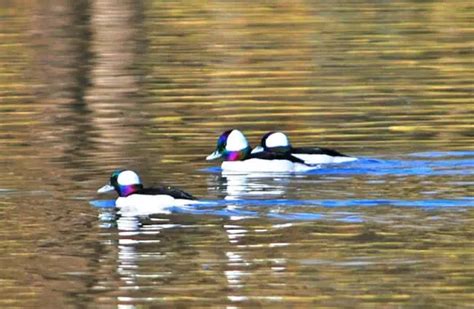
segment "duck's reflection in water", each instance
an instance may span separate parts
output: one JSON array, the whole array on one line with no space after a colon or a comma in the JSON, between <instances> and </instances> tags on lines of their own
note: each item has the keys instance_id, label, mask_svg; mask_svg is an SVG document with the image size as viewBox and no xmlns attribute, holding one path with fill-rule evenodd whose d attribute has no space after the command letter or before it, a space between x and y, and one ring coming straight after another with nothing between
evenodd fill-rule
<instances>
[{"instance_id":1,"label":"duck's reflection in water","mask_svg":"<svg viewBox=\"0 0 474 309\"><path fill-rule=\"evenodd\" d=\"M294 207L303 207L297 202L294 206L289 199L294 183L303 175L257 173L247 174L223 173L209 175L208 179L209 196L217 196L217 199L186 207L178 207L161 212L153 211L149 213L132 209L105 208L101 214L102 226L114 232L108 238L117 238L116 242L110 242L116 252L112 258L115 265L120 291L116 301L121 304L132 304L138 302L162 301L171 295L176 299L190 297L190 293L196 297L200 296L204 289L226 291L223 296L231 303L250 302L263 297L249 293L249 288L258 284L260 275L265 274L283 290L287 284L285 280L288 275L288 262L287 257L280 248L290 245L284 231L298 227L298 223L291 222L297 217L303 221L312 220L319 220L325 216L313 212L295 215L289 211ZM194 289L181 295L176 295L177 286L169 285L171 281ZM154 296L143 299L144 291L153 290Z\"/></svg>"},{"instance_id":2,"label":"duck's reflection in water","mask_svg":"<svg viewBox=\"0 0 474 309\"><path fill-rule=\"evenodd\" d=\"M116 243L107 239L106 243L113 246L113 250L117 252L114 258L116 267L116 271L119 281L119 289L122 291L116 299L118 306L128 305L134 308L133 302L142 302L157 301L158 298L154 299L149 297L142 299L134 294L147 287L155 285L153 281L172 276L171 272L155 266L157 262L166 258L166 251L160 244L163 238L161 234L164 229L170 229L179 225L174 224L170 224L170 220L162 215L171 213L169 211L157 212L155 211L147 213L142 212L138 213L134 210L129 213L125 208L119 211L115 208L102 208L99 216L101 227L112 231L116 230ZM104 259L104 263L110 263L110 260Z\"/></svg>"},{"instance_id":3,"label":"duck's reflection in water","mask_svg":"<svg viewBox=\"0 0 474 309\"><path fill-rule=\"evenodd\" d=\"M107 235L107 243L114 255L100 259L104 261L104 267L115 265L117 277L115 282L109 280L98 283L97 289L102 289L118 285L120 290L114 301L121 305L130 305L160 301L176 292L176 287L170 287L170 282L176 282L194 288L190 293L198 293L198 289L204 289L202 282L210 282L206 289L225 290L225 296L231 303L250 301L252 296L248 294L248 287L255 285L257 273L264 273L278 280L286 270L287 261L284 256L258 257L260 253L269 249L288 245L271 237L283 227L290 227L292 223L280 224L267 224L254 226L242 216L229 215L223 218L202 216L197 218L195 214L154 214L138 216L134 213L119 212L114 208L103 208L100 215L102 227L110 231ZM154 290L154 296L143 296L148 290ZM235 207L231 200L228 207ZM182 294L183 299L190 296Z\"/></svg>"},{"instance_id":4,"label":"duck's reflection in water","mask_svg":"<svg viewBox=\"0 0 474 309\"><path fill-rule=\"evenodd\" d=\"M272 228L249 229L247 225L238 223L247 216L237 214L246 214L249 212L246 208L251 205L242 204L242 200L266 200L279 199L286 196L288 185L295 175L278 173L241 173L223 172L218 175L213 175L208 178L208 186L211 190L215 190L218 196L225 200L225 206L226 210L236 215L229 216L231 223L223 225L224 230L227 236L228 244L225 254L227 260L225 265L224 274L227 282L228 292L227 299L232 302L244 302L250 300L245 291L247 285L254 280L254 268L257 267L254 260L249 254L252 251L283 244L274 244L270 243L252 244L247 244L247 238L260 234L264 235L271 232ZM278 276L286 270L286 260L283 258L276 258L269 261L272 266L270 273L274 274ZM259 214L258 210L255 214Z\"/></svg>"},{"instance_id":5,"label":"duck's reflection in water","mask_svg":"<svg viewBox=\"0 0 474 309\"><path fill-rule=\"evenodd\" d=\"M210 186L217 184L218 195L224 194L223 198L229 201L247 199L271 199L280 198L285 195L290 179L295 175L284 173L241 173L223 172L219 175L214 175L209 180Z\"/></svg>"}]
</instances>

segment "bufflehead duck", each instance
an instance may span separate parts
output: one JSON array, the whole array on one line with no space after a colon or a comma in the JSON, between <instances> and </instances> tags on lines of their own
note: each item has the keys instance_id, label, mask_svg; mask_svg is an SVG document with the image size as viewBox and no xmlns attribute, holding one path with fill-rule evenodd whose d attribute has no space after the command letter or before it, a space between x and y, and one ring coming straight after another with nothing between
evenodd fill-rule
<instances>
[{"instance_id":1,"label":"bufflehead duck","mask_svg":"<svg viewBox=\"0 0 474 309\"><path fill-rule=\"evenodd\" d=\"M217 142L216 150L205 159L208 160L213 160L221 157L224 161L221 166L222 170L228 172L302 172L318 168L319 166L305 164L303 160L296 157L289 153L283 153L271 152L262 150L257 153L251 153L251 149L246 138L243 133L236 129L232 129L222 133Z\"/></svg>"},{"instance_id":2,"label":"bufflehead duck","mask_svg":"<svg viewBox=\"0 0 474 309\"><path fill-rule=\"evenodd\" d=\"M174 206L182 206L198 202L193 196L179 189L167 186L148 188L144 188L140 178L134 171L128 170L117 170L112 173L109 183L98 189L98 193L110 192L115 190L119 196L115 203L117 208L139 210L138 212L152 213L155 209L156 212L169 212L168 209Z\"/></svg>"},{"instance_id":3,"label":"bufflehead duck","mask_svg":"<svg viewBox=\"0 0 474 309\"><path fill-rule=\"evenodd\" d=\"M289 154L302 160L307 164L316 164L339 163L357 160L357 158L348 156L332 149L316 147L292 147L287 136L281 132L269 132L262 137L261 144L251 151L252 154L257 154L263 152L282 153Z\"/></svg>"}]
</instances>

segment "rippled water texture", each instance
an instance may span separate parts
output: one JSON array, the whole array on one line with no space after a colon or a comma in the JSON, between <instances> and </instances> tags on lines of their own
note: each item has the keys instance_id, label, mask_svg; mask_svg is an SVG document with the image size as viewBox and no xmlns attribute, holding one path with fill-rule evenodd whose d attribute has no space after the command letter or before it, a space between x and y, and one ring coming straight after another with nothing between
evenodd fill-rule
<instances>
[{"instance_id":1,"label":"rippled water texture","mask_svg":"<svg viewBox=\"0 0 474 309\"><path fill-rule=\"evenodd\" d=\"M37 306L42 308L135 306L298 307L450 308L472 307L474 300L474 97L474 6L472 1L211 1L0 1L0 302L2 308ZM330 147L361 159L296 175L229 175L203 159L213 151L218 134L231 127L241 128L254 146L268 130L284 130L295 145ZM113 207L114 195L97 196L95 191L107 181L112 170L122 166L137 170L146 184L167 183L197 195L204 203L191 207L176 207L171 214L155 214L140 217L124 213L119 217Z\"/></svg>"}]
</instances>

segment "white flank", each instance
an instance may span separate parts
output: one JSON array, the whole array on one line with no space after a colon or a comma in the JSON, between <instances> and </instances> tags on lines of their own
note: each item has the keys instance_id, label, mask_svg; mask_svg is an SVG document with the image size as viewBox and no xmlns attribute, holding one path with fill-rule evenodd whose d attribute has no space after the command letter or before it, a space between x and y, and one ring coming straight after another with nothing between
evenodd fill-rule
<instances>
[{"instance_id":1,"label":"white flank","mask_svg":"<svg viewBox=\"0 0 474 309\"><path fill-rule=\"evenodd\" d=\"M354 157L346 157L338 156L334 157L329 155L319 154L307 154L293 153L292 155L302 160L307 164L321 164L340 163L353 161L358 159Z\"/></svg>"},{"instance_id":2,"label":"white flank","mask_svg":"<svg viewBox=\"0 0 474 309\"><path fill-rule=\"evenodd\" d=\"M242 161L226 161L222 163L221 168L226 172L241 172L245 173L252 172L263 172L278 173L299 172L303 172L319 168L319 166L309 166L304 164L298 163L294 163L290 161L286 160L273 160L255 159L256 158Z\"/></svg>"},{"instance_id":3,"label":"white flank","mask_svg":"<svg viewBox=\"0 0 474 309\"><path fill-rule=\"evenodd\" d=\"M121 213L127 213L127 215L133 214L136 215L165 214L169 214L172 207L179 207L199 203L198 201L194 200L180 199L176 199L171 196L167 195L151 195L133 194L127 197L119 197L116 201L116 207L120 209Z\"/></svg>"}]
</instances>

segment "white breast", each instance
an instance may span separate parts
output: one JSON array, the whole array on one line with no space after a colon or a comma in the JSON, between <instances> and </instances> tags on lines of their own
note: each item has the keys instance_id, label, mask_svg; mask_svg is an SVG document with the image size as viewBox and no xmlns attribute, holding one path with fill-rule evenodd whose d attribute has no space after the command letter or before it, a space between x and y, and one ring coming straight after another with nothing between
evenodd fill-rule
<instances>
[{"instance_id":1,"label":"white breast","mask_svg":"<svg viewBox=\"0 0 474 309\"><path fill-rule=\"evenodd\" d=\"M302 160L307 164L324 164L337 163L348 162L352 161L357 160L357 158L351 157L336 156L336 157L331 156L322 154L308 154L292 153L293 156L298 158Z\"/></svg>"},{"instance_id":2,"label":"white breast","mask_svg":"<svg viewBox=\"0 0 474 309\"><path fill-rule=\"evenodd\" d=\"M286 160L270 160L258 159L255 158L242 161L226 161L222 163L221 167L223 171L230 172L272 172L276 173L287 172L302 172L310 170L319 168L319 166L309 166L304 164L298 163L294 163L290 161Z\"/></svg>"}]
</instances>

